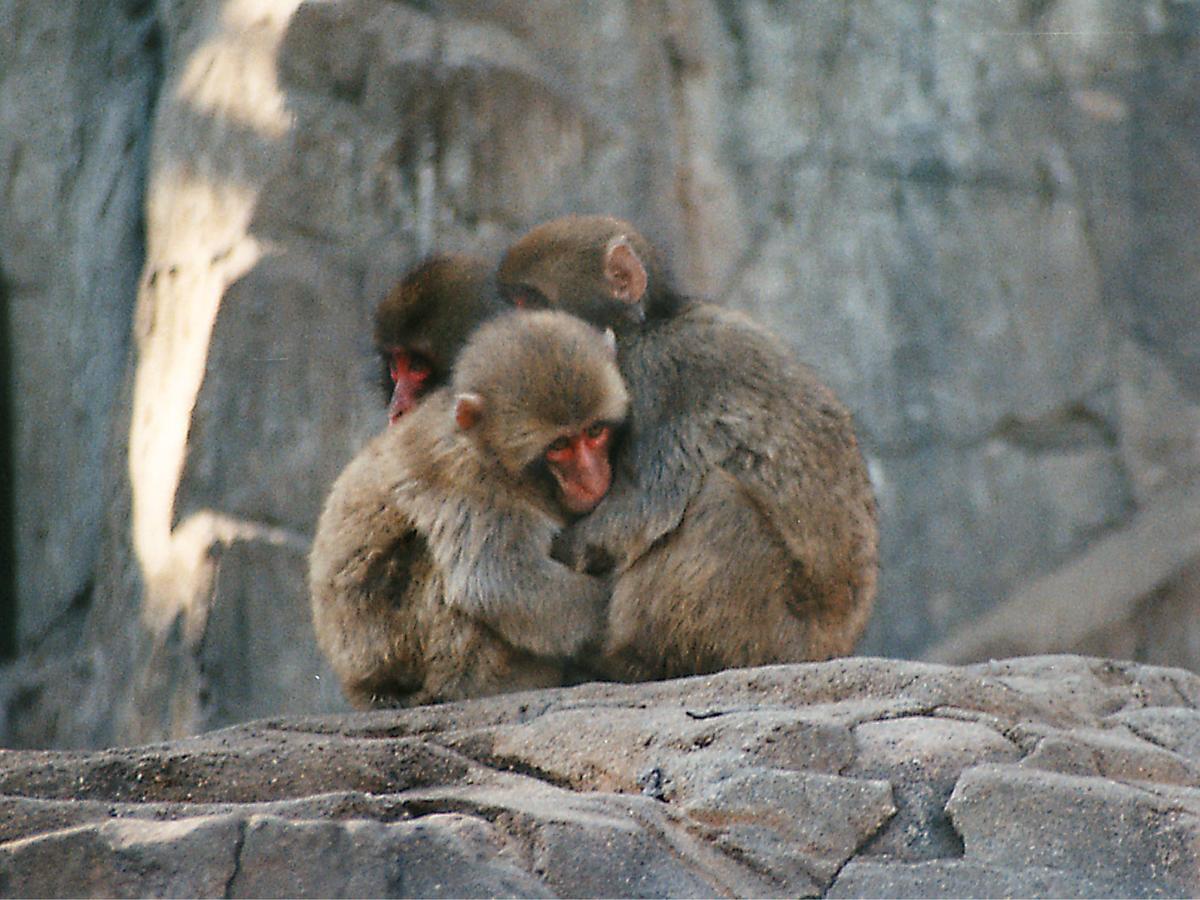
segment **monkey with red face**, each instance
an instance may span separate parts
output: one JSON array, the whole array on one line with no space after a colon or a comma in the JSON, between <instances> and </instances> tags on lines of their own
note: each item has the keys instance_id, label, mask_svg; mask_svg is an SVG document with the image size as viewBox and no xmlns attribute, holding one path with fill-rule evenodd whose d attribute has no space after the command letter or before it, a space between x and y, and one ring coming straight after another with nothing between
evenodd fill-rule
<instances>
[{"instance_id":1,"label":"monkey with red face","mask_svg":"<svg viewBox=\"0 0 1200 900\"><path fill-rule=\"evenodd\" d=\"M374 319L375 347L382 365L381 381L388 404L389 419L393 422L416 407L424 395L448 382L452 366L468 337L478 325L505 309L495 288L493 264L482 258L460 253L447 253L430 256L406 273L376 308Z\"/></svg>"},{"instance_id":2,"label":"monkey with red face","mask_svg":"<svg viewBox=\"0 0 1200 900\"><path fill-rule=\"evenodd\" d=\"M612 677L633 680L697 674L728 667L822 659L851 652L867 623L877 582L878 537L875 500L847 410L813 373L793 360L780 343L745 317L679 295L651 245L627 222L601 215L557 219L534 229L510 248L499 269L500 288L518 307L563 309L618 332L619 364L630 394L630 424L613 489L592 513L569 527L556 543L556 556L584 571L613 570L615 580L605 648L594 664Z\"/></svg>"},{"instance_id":3,"label":"monkey with red face","mask_svg":"<svg viewBox=\"0 0 1200 900\"><path fill-rule=\"evenodd\" d=\"M609 340L582 321L562 313L510 314L484 324L469 341L453 369L450 386L436 389L367 446L338 477L322 512L310 557L310 587L316 636L352 702L361 707L441 701L565 683L571 658L600 639L608 596L608 585L551 559L552 539L572 516L590 512L609 489L612 477L609 453L628 403Z\"/></svg>"}]
</instances>

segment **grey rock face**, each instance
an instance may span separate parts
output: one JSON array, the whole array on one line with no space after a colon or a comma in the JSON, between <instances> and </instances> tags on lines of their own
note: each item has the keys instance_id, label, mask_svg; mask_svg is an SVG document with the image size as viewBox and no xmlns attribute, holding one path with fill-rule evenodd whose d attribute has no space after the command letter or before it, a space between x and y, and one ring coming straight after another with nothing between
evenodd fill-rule
<instances>
[{"instance_id":1,"label":"grey rock face","mask_svg":"<svg viewBox=\"0 0 1200 900\"><path fill-rule=\"evenodd\" d=\"M1085 872L1041 869L1031 866L1023 866L1016 870L957 860L907 864L854 861L848 864L827 896L842 898L957 898L1032 897L1102 897L1112 892L1104 883L1092 880Z\"/></svg>"},{"instance_id":2,"label":"grey rock face","mask_svg":"<svg viewBox=\"0 0 1200 900\"><path fill-rule=\"evenodd\" d=\"M1200 889L1200 755L1184 738L1153 741L1138 732L1184 735L1200 701L1200 678L1186 672L1062 656L957 668L868 659L748 670L642 686L588 685L394 713L271 719L165 744L89 753L6 751L0 754L0 895L260 896L1188 896ZM1075 762L1047 752L1049 745L1071 748L1109 771L1078 772ZM1101 760L1104 747L1120 747L1125 761L1173 759L1174 765L1117 765Z\"/></svg>"},{"instance_id":3,"label":"grey rock face","mask_svg":"<svg viewBox=\"0 0 1200 900\"><path fill-rule=\"evenodd\" d=\"M0 285L10 344L0 353L2 376L13 409L13 433L4 435L15 464L14 508L17 626L21 647L32 645L75 607L85 607L97 577L106 500L118 485L106 475L113 439L119 442L133 309L145 238L141 216L153 106L159 79L161 32L148 5L105 0L86 4L45 4L30 0L5 0L0 9Z\"/></svg>"},{"instance_id":4,"label":"grey rock face","mask_svg":"<svg viewBox=\"0 0 1200 900\"><path fill-rule=\"evenodd\" d=\"M402 271L435 247L495 254L535 222L569 211L604 211L634 219L668 251L684 288L754 314L818 369L854 411L882 508L883 564L879 606L863 651L912 657L976 621L1035 577L1058 568L1184 479L1200 477L1194 300L1195 75L1200 9L1187 3L977 3L549 2L217 0L79 5L0 0L0 272L12 343L18 595L0 621L18 620L20 661L0 676L4 743L88 747L174 738L267 713L345 710L309 637L301 561L321 500L337 472L383 421L367 340L369 310ZM1186 663L1197 651L1168 626L1179 602L1160 613L1165 624L1107 644L1150 657L1170 641Z\"/></svg>"},{"instance_id":5,"label":"grey rock face","mask_svg":"<svg viewBox=\"0 0 1200 900\"><path fill-rule=\"evenodd\" d=\"M867 722L854 729L859 749L854 770L859 773L885 775L890 778L898 812L866 848L868 853L913 858L958 856L961 852L961 839L942 811L963 768L989 760L1015 761L1021 754L1012 741L982 723L923 716L913 716L899 719Z\"/></svg>"},{"instance_id":6,"label":"grey rock face","mask_svg":"<svg viewBox=\"0 0 1200 900\"><path fill-rule=\"evenodd\" d=\"M1000 867L1031 865L1069 872L1084 872L1089 879L1109 886L1111 894L1134 896L1179 896L1195 892L1199 861L1195 850L1200 831L1196 790L1148 792L1140 785L1116 784L1055 774L980 766L964 773L946 809L962 834L966 855Z\"/></svg>"}]
</instances>

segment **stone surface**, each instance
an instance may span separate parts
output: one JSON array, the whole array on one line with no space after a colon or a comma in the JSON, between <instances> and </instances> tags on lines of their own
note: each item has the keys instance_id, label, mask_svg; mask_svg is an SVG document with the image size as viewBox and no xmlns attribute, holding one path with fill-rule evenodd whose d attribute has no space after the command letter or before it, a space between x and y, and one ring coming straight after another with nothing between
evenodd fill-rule
<instances>
[{"instance_id":1,"label":"stone surface","mask_svg":"<svg viewBox=\"0 0 1200 900\"><path fill-rule=\"evenodd\" d=\"M1192 760L1200 755L1200 713L1187 709L1157 707L1114 714L1113 718L1150 742L1180 754Z\"/></svg>"},{"instance_id":2,"label":"stone surface","mask_svg":"<svg viewBox=\"0 0 1200 900\"><path fill-rule=\"evenodd\" d=\"M244 820L236 872L227 884L228 897L302 896L373 896L454 897L547 896L542 884L500 855L503 843L493 827L479 818L454 814L432 814L413 822L385 823L358 820L340 821L291 820L269 815L256 815Z\"/></svg>"},{"instance_id":3,"label":"stone surface","mask_svg":"<svg viewBox=\"0 0 1200 900\"><path fill-rule=\"evenodd\" d=\"M1112 889L1104 883L1092 880L1085 872L1044 869L1028 866L1011 869L958 860L905 864L884 864L867 861L856 861L848 864L826 896L833 898L972 898L1019 897L1100 897L1109 895Z\"/></svg>"},{"instance_id":4,"label":"stone surface","mask_svg":"<svg viewBox=\"0 0 1200 900\"><path fill-rule=\"evenodd\" d=\"M0 896L902 896L1191 896L1200 889L1200 750L1186 738L1200 711L1200 677L1181 671L1067 656L1025 659L961 668L869 659L732 671L708 677L636 686L586 685L399 712L266 719L169 743L94 752L0 751ZM1045 770L1050 740L1080 755L1141 761L1172 757L1176 766L1097 764L1091 773L1064 774ZM1153 730L1173 751L1139 735Z\"/></svg>"},{"instance_id":5,"label":"stone surface","mask_svg":"<svg viewBox=\"0 0 1200 900\"><path fill-rule=\"evenodd\" d=\"M944 814L944 807L963 767L986 761L1014 761L1022 755L1015 743L987 725L976 722L951 720L921 715L863 723L855 729L858 750L854 771L866 775L888 775L892 784L898 812L867 847L866 852L913 860L959 855L961 851L961 840Z\"/></svg>"},{"instance_id":6,"label":"stone surface","mask_svg":"<svg viewBox=\"0 0 1200 900\"><path fill-rule=\"evenodd\" d=\"M1176 798L1156 796L1140 787L1107 781L985 765L965 771L946 809L963 838L966 857L1002 867L1029 865L1085 873L1117 896L1183 896L1196 892L1200 867L1200 819L1195 801L1183 807Z\"/></svg>"},{"instance_id":7,"label":"stone surface","mask_svg":"<svg viewBox=\"0 0 1200 900\"><path fill-rule=\"evenodd\" d=\"M90 602L102 548L103 511L109 494L118 489L107 469L114 439L119 443L133 309L145 240L142 215L153 107L159 87L162 32L149 4L102 0L96 3L43 4L34 0L5 0L0 6L0 284L10 343L0 351L0 371L12 404L13 432L4 434L15 463L14 520L0 528L3 541L15 535L17 627L22 647L30 646Z\"/></svg>"},{"instance_id":8,"label":"stone surface","mask_svg":"<svg viewBox=\"0 0 1200 900\"><path fill-rule=\"evenodd\" d=\"M237 854L242 822L231 816L187 817L164 823L138 820L117 820L56 831L5 844L0 888L6 896L77 896L84 895L122 897L154 896L173 897L223 896L238 866Z\"/></svg>"},{"instance_id":9,"label":"stone surface","mask_svg":"<svg viewBox=\"0 0 1200 900\"><path fill-rule=\"evenodd\" d=\"M18 596L0 600L0 624L17 622L19 660L0 674L0 744L90 747L174 738L272 712L344 711L307 634L301 560L322 498L336 473L382 421L368 342L369 310L398 274L435 247L494 254L533 223L565 211L602 210L634 218L669 251L684 287L754 314L823 374L854 410L882 508L884 562L878 611L863 652L916 657L1133 521L1150 501L1200 473L1194 247L1195 77L1200 8L1186 3L968 2L775 4L761 0L617 0L607 3L441 0L206 0L69 4L0 0L0 289L10 327L0 370L12 373L16 509L0 540L16 541ZM1189 594L1119 620L1097 649L1200 667L1200 631L1170 628L1200 601ZM1078 649L1078 642L1005 648L1004 653ZM1094 598L1072 592L1062 603L1085 608Z\"/></svg>"}]
</instances>

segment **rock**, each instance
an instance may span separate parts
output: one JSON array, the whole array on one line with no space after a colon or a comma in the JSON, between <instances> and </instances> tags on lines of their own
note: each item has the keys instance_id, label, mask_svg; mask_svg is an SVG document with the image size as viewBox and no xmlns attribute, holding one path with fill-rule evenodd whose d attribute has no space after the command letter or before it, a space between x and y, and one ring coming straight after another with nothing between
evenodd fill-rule
<instances>
[{"instance_id":1,"label":"rock","mask_svg":"<svg viewBox=\"0 0 1200 900\"><path fill-rule=\"evenodd\" d=\"M962 860L938 861L910 864L889 864L857 860L846 866L826 896L833 898L953 898L1037 897L1102 897L1110 893L1105 884L1093 880L1085 873L1031 867L1009 868L989 866Z\"/></svg>"},{"instance_id":2,"label":"rock","mask_svg":"<svg viewBox=\"0 0 1200 900\"><path fill-rule=\"evenodd\" d=\"M1145 739L1157 745L1176 752L1192 760L1200 759L1200 712L1191 709L1153 706L1114 714L1112 719L1124 725Z\"/></svg>"},{"instance_id":3,"label":"rock","mask_svg":"<svg viewBox=\"0 0 1200 900\"><path fill-rule=\"evenodd\" d=\"M145 239L142 217L153 109L159 85L162 32L149 5L108 0L86 5L46 5L35 0L6 0L0 7L4 35L0 40L0 168L4 173L4 207L0 214L0 295L8 321L0 354L0 381L11 400L13 418L0 459L13 461L13 509L0 509L0 541L13 541L18 579L2 588L0 627L13 629L20 649L32 647L54 627L63 628L91 603L104 543L105 509L121 475L109 469L114 441L120 442L132 333L132 317Z\"/></svg>"},{"instance_id":4,"label":"rock","mask_svg":"<svg viewBox=\"0 0 1200 900\"><path fill-rule=\"evenodd\" d=\"M1101 779L1076 777L985 764L965 771L946 808L963 839L966 857L1001 867L1037 866L1068 872L1085 872L1108 892L1125 896L1172 896L1193 894L1200 884L1200 806L1182 810L1177 800L1158 797L1140 788Z\"/></svg>"},{"instance_id":5,"label":"rock","mask_svg":"<svg viewBox=\"0 0 1200 900\"><path fill-rule=\"evenodd\" d=\"M1123 781L1149 781L1193 787L1200 786L1200 766L1177 754L1163 749L1143 739L1122 734L1119 730L1077 729L1049 734L1041 739L1035 750L1024 759L1024 764L1031 767L1065 774L1096 775Z\"/></svg>"},{"instance_id":6,"label":"rock","mask_svg":"<svg viewBox=\"0 0 1200 900\"><path fill-rule=\"evenodd\" d=\"M83 894L120 897L155 896L223 896L236 870L242 823L234 816L196 816L168 822L152 822L134 819L110 821L52 832L4 844L0 849L0 890L7 896L77 896Z\"/></svg>"},{"instance_id":7,"label":"rock","mask_svg":"<svg viewBox=\"0 0 1200 900\"><path fill-rule=\"evenodd\" d=\"M721 836L725 846L761 853L764 836L771 847L781 844L789 849L818 883L827 882L849 857L896 812L888 782L789 771L744 764L721 766L704 759L697 764L704 776L692 778L699 788L691 797L684 796L681 808L693 819L706 825Z\"/></svg>"},{"instance_id":8,"label":"rock","mask_svg":"<svg viewBox=\"0 0 1200 900\"><path fill-rule=\"evenodd\" d=\"M498 853L503 845L491 824L476 818L453 814L433 814L414 821L390 824L359 820L339 821L289 820L273 816L252 816L244 822L236 874L232 874L225 895L232 897L303 896L446 897L551 896L540 883Z\"/></svg>"},{"instance_id":9,"label":"rock","mask_svg":"<svg viewBox=\"0 0 1200 900\"><path fill-rule=\"evenodd\" d=\"M858 751L854 769L857 774L890 778L898 812L865 849L867 853L889 855L900 859L913 860L958 855L961 851L961 840L944 814L944 807L963 768L985 761L1016 761L1022 755L1014 742L982 723L950 720L927 716L914 716L863 723L855 729Z\"/></svg>"},{"instance_id":10,"label":"rock","mask_svg":"<svg viewBox=\"0 0 1200 900\"><path fill-rule=\"evenodd\" d=\"M30 0L0 0L0 160L7 174L0 214L0 291L11 319L0 368L14 405L14 510L0 513L0 545L15 544L17 576L0 573L0 629L21 659L0 673L0 740L7 745L89 748L164 740L270 713L344 712L307 630L301 560L323 497L339 469L383 422L368 337L370 309L402 271L434 248L495 254L533 223L567 211L602 210L634 219L668 251L683 288L753 314L817 369L853 409L881 505L884 555L878 609L863 651L915 657L1137 519L1140 504L1197 473L1193 132L1200 12L1190 4L984 4L554 3L358 0L197 0L162 4L105 0L80 9ZM1113 620L1130 654L1200 665L1169 625L1138 632L1140 616ZM1041 644L1015 642L1002 655L1080 649L1034 621ZM1069 612L1092 602L1086 586L1059 598ZM1172 640L1179 656L1153 655Z\"/></svg>"},{"instance_id":11,"label":"rock","mask_svg":"<svg viewBox=\"0 0 1200 900\"><path fill-rule=\"evenodd\" d=\"M588 685L394 712L266 719L173 742L96 752L0 751L0 895L401 896L1178 896L1200 891L1200 787L1181 784L1200 756L1186 736L1200 699L1200 677L1185 672L1071 657L1047 657L960 668L868 659L731 671L711 676L645 685ZM1050 772L1051 746L1098 763L1083 775ZM1174 744L1172 751L1140 738L1138 728Z\"/></svg>"}]
</instances>

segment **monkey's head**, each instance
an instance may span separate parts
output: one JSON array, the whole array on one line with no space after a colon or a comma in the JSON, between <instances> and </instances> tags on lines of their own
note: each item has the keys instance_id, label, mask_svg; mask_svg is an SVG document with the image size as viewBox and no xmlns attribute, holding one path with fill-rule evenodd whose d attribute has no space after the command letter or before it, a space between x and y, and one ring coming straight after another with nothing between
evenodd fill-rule
<instances>
[{"instance_id":1,"label":"monkey's head","mask_svg":"<svg viewBox=\"0 0 1200 900\"><path fill-rule=\"evenodd\" d=\"M605 335L578 319L559 311L506 314L483 325L472 337L457 360L452 381L456 426L470 435L475 445L514 477L538 486L568 514L582 515L594 508L610 489L612 477L610 454L615 433L626 417L628 396L615 362L615 348L611 333Z\"/></svg>"},{"instance_id":2,"label":"monkey's head","mask_svg":"<svg viewBox=\"0 0 1200 900\"><path fill-rule=\"evenodd\" d=\"M375 343L382 365L381 383L389 400L389 418L393 422L415 406L424 395L434 388L448 383L453 363L470 333L483 321L504 308L496 288L491 264L487 260L464 254L443 254L429 257L408 272L379 304L375 312Z\"/></svg>"},{"instance_id":3,"label":"monkey's head","mask_svg":"<svg viewBox=\"0 0 1200 900\"><path fill-rule=\"evenodd\" d=\"M669 278L652 247L630 223L613 217L595 215L561 217L534 228L509 248L500 265L498 277L501 292L510 303L521 308L549 308L566 310L602 328L610 327L619 332L641 324L645 319L670 315L678 302Z\"/></svg>"}]
</instances>

